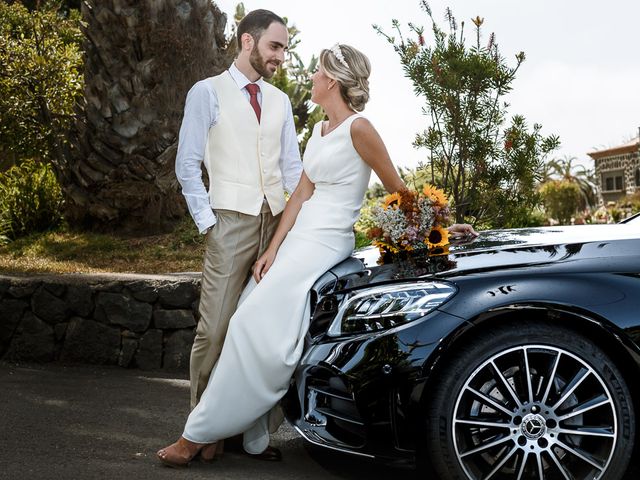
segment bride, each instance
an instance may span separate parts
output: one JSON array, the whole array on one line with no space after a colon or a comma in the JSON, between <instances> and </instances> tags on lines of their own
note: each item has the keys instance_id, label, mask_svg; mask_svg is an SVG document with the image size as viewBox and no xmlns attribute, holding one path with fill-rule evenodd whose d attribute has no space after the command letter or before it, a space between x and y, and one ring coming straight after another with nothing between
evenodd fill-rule
<instances>
[{"instance_id":1,"label":"bride","mask_svg":"<svg viewBox=\"0 0 640 480\"><path fill-rule=\"evenodd\" d=\"M206 461L216 457L216 442L244 432L244 448L249 453L258 454L268 449L270 413L287 391L292 374L301 356L309 315L309 290L321 274L350 255L354 246L353 228L373 169L389 193L405 188L392 163L382 140L370 122L360 114L369 98L370 62L366 56L351 46L338 44L320 53L319 68L312 78L312 101L322 106L329 120L316 124L304 155L304 171L297 187L288 202L270 245L254 266L253 279L244 291L238 307L229 324L229 328L220 357L200 401L189 416L182 435L177 442L157 452L158 459L169 466L186 466L199 452ZM469 225L453 225L455 233L474 233Z\"/></svg>"}]
</instances>

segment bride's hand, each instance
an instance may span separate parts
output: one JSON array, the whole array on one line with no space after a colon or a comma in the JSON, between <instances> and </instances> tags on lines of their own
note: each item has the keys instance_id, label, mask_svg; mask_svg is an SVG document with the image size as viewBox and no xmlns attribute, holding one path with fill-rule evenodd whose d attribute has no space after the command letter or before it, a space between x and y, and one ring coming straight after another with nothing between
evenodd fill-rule
<instances>
[{"instance_id":1,"label":"bride's hand","mask_svg":"<svg viewBox=\"0 0 640 480\"><path fill-rule=\"evenodd\" d=\"M455 238L455 237L478 236L478 232L475 231L471 225L467 224L454 224L449 226L447 230L448 230L450 235Z\"/></svg>"},{"instance_id":2,"label":"bride's hand","mask_svg":"<svg viewBox=\"0 0 640 480\"><path fill-rule=\"evenodd\" d=\"M264 276L268 271L273 263L275 259L276 253L270 250L266 250L263 254L255 263L253 269L253 276L258 284Z\"/></svg>"}]
</instances>

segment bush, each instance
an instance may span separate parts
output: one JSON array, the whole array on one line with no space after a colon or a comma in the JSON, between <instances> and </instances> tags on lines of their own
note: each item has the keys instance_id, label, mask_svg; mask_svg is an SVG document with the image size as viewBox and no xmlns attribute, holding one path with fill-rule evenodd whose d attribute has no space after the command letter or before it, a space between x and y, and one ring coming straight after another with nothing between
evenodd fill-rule
<instances>
[{"instance_id":1,"label":"bush","mask_svg":"<svg viewBox=\"0 0 640 480\"><path fill-rule=\"evenodd\" d=\"M19 166L15 166L0 175L0 236L13 240L19 237L38 232L54 229L61 224L63 200L61 189L50 165L30 160L26 160Z\"/></svg>"},{"instance_id":2,"label":"bush","mask_svg":"<svg viewBox=\"0 0 640 480\"><path fill-rule=\"evenodd\" d=\"M83 85L80 19L79 13L74 11L66 18L56 10L58 6L55 2L43 2L42 6L32 12L19 3L0 2L0 153L9 164L18 163L23 159L38 158L52 161L59 157L73 118L75 103L81 98Z\"/></svg>"},{"instance_id":3,"label":"bush","mask_svg":"<svg viewBox=\"0 0 640 480\"><path fill-rule=\"evenodd\" d=\"M561 224L569 224L573 215L579 210L581 199L581 192L579 186L571 181L563 180L554 180L544 183L540 189L543 204L548 215L557 220Z\"/></svg>"}]
</instances>

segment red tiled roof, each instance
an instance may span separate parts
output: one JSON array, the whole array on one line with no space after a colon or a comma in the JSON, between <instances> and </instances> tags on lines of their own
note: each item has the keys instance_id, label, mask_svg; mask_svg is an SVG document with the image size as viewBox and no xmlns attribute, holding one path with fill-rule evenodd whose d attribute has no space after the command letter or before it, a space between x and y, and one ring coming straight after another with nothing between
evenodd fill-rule
<instances>
[{"instance_id":1,"label":"red tiled roof","mask_svg":"<svg viewBox=\"0 0 640 480\"><path fill-rule=\"evenodd\" d=\"M602 150L587 153L591 158L596 159L600 159L606 157L628 153L632 153L636 151L640 150L640 137L633 139L625 144L614 147L612 147Z\"/></svg>"}]
</instances>

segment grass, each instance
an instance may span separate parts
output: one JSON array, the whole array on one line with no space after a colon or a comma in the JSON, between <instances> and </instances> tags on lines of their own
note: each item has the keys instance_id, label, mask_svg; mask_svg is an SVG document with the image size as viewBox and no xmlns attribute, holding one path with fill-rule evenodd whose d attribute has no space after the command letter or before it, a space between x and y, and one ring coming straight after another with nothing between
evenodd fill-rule
<instances>
[{"instance_id":1,"label":"grass","mask_svg":"<svg viewBox=\"0 0 640 480\"><path fill-rule=\"evenodd\" d=\"M185 218L172 233L135 238L93 233L62 231L34 234L0 246L0 273L134 273L157 274L201 271L204 248L204 237L198 233L190 218ZM362 232L356 231L356 248L367 246L370 242Z\"/></svg>"},{"instance_id":2,"label":"grass","mask_svg":"<svg viewBox=\"0 0 640 480\"><path fill-rule=\"evenodd\" d=\"M189 217L177 226L172 233L134 238L92 233L64 231L34 234L0 246L0 273L96 273L107 272L159 274L201 270L204 247L204 237L199 234Z\"/></svg>"}]
</instances>

